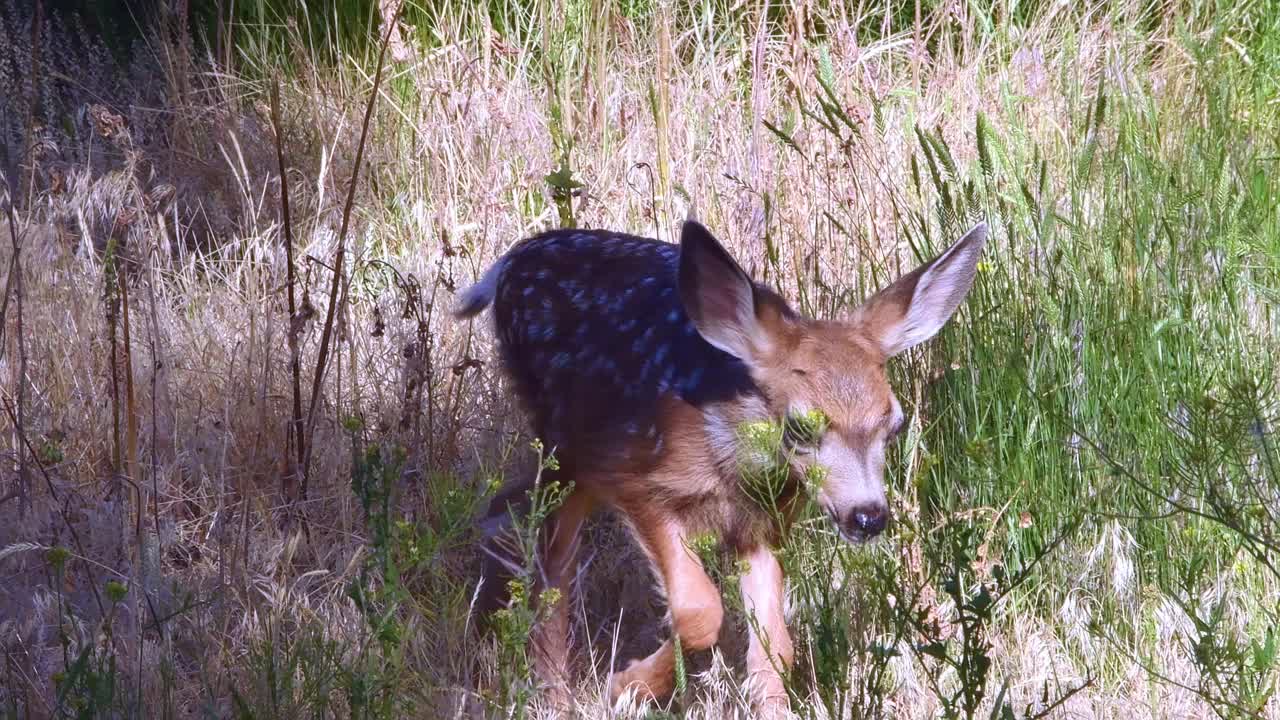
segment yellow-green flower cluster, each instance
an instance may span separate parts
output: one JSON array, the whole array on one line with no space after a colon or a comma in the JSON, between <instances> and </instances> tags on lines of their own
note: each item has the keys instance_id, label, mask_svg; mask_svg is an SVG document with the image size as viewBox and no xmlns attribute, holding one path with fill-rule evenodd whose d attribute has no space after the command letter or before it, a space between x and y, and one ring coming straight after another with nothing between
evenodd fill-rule
<instances>
[{"instance_id":1,"label":"yellow-green flower cluster","mask_svg":"<svg viewBox=\"0 0 1280 720\"><path fill-rule=\"evenodd\" d=\"M817 409L790 415L784 421L764 420L745 422L738 426L738 463L742 486L749 496L767 510L776 510L777 501L783 494L791 475L791 453L799 446L811 447L819 443L829 424L829 419L823 411ZM817 490L826 479L827 469L813 462L805 469L804 484L807 490Z\"/></svg>"}]
</instances>

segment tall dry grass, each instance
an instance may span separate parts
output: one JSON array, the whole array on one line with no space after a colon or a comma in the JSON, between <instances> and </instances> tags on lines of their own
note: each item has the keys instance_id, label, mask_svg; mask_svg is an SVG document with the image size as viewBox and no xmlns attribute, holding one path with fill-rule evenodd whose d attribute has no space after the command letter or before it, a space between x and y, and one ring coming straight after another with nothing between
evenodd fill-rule
<instances>
[{"instance_id":1,"label":"tall dry grass","mask_svg":"<svg viewBox=\"0 0 1280 720\"><path fill-rule=\"evenodd\" d=\"M321 65L294 30L242 26L239 32L286 38L287 66L246 39L239 54L186 58L173 38L156 33L131 66L119 66L72 28L51 22L32 44L21 7L5 9L5 133L18 158L6 169L21 259L6 238L0 255L23 304L8 304L1 364L10 467L0 487L0 624L6 656L0 703L11 717L89 716L505 716L526 710L502 704L506 655L470 614L475 558L468 524L503 475L532 471L521 424L493 362L486 328L448 320L452 296L520 237L567 221L671 239L681 219L696 213L752 271L813 315L834 316L912 263L916 253L984 206L1004 248L993 264L1031 247L1030 267L992 268L986 310L1043 314L1035 272L1054 254L1086 252L1075 235L1039 232L1055 218L1112 227L1108 185L1079 183L1081 145L1138 160L1176 156L1203 106L1204 51L1239 65L1266 7L1226 14L1183 5L930 7L907 20L878 7L791 3L773 9L706 3L638 11L628 3L500 4L501 13L444 3L423 24L401 31L375 98L362 162L357 166L362 120L377 69L366 50ZM1055 555L1044 586L1010 598L986 630L994 683L981 707L1080 717L1206 717L1224 713L1187 643L1199 633L1186 608L1147 577L1176 540L1139 540L1117 508L1101 508ZM608 717L603 690L610 664L652 649L663 609L621 529L603 521L574 606L582 662L581 711ZM882 659L868 649L888 640L883 615L845 617L857 641L842 707L800 682L806 712L860 716L857 687L880 662L887 680L870 689L885 716L938 716L956 674L905 645ZM1235 597L1224 630L1246 640L1274 637L1276 578L1237 552L1214 569L1202 603ZM689 717L729 717L747 706L728 651L693 671L680 703ZM916 436L898 470L927 480L926 454L959 464L928 385L909 380ZM921 548L932 512L914 482L896 485L898 512L918 524L884 551L928 581ZM874 573L886 560L870 552L841 557L840 588L869 607L906 602ZM1017 510L976 495L954 511L986 529L985 547L1033 555L1007 526ZM297 281L297 313L289 315L280 176L268 95L277 78ZM317 406L304 497L293 422L290 334L296 332L303 403ZM1134 153L1124 126L1083 122L1103 96L1168 130ZM325 376L311 395L339 242L347 243ZM1246 313L1260 348L1274 350L1274 290L1261 281ZM909 363L910 377L940 379L969 352L959 343ZM935 161L958 200L943 208L927 180ZM961 202L967 179L987 173L995 179L982 202ZM1045 408L1009 392L1028 424L1050 422ZM938 590L925 604L949 618L956 605ZM799 592L791 599L796 618L819 617ZM356 176L349 232L343 237L345 198ZM1069 346L1073 340L1046 327L1046 346ZM1258 715L1280 717L1275 700L1263 700ZM1050 204L1021 210L1024 193ZM1106 386L1082 402L1106 405ZM1022 281L1026 294L995 297Z\"/></svg>"}]
</instances>

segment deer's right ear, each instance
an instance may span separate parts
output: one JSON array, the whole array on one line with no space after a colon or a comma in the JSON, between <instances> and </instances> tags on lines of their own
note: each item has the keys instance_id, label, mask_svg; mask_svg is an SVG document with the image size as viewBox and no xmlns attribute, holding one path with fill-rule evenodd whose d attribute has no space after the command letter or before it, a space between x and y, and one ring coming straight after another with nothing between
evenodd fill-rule
<instances>
[{"instance_id":1,"label":"deer's right ear","mask_svg":"<svg viewBox=\"0 0 1280 720\"><path fill-rule=\"evenodd\" d=\"M769 336L757 313L755 290L749 277L716 239L699 223L687 220L682 229L678 278L680 297L686 311L701 336L713 346L745 361L750 361L769 349Z\"/></svg>"}]
</instances>

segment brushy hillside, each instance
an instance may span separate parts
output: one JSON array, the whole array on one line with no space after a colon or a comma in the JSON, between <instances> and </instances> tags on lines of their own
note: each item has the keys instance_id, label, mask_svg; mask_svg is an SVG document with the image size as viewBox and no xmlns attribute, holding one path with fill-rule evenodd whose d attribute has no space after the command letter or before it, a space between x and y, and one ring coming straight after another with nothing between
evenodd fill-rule
<instances>
[{"instance_id":1,"label":"brushy hillside","mask_svg":"<svg viewBox=\"0 0 1280 720\"><path fill-rule=\"evenodd\" d=\"M1280 353L1280 9L1269 2L880 3L575 0L410 3L380 52L396 2L343 2L313 16L267 0L241 3L235 19L156 12L130 44L33 3L0 6L0 124L6 192L0 246L6 288L0 374L5 461L0 481L0 712L5 717L546 717L523 644L538 607L524 584L511 608L484 622L470 611L476 577L476 519L504 477L537 470L539 460L495 364L487 322L453 323L446 309L509 244L535 231L571 223L671 238L689 212L718 233L749 270L812 315L832 318L984 217L993 231L973 294L941 338L891 368L910 423L889 464L894 524L879 543L851 548L817 514L801 523L783 556L798 663L788 682L798 716L818 718L1280 718L1280 463L1276 360ZM606 705L609 670L652 649L665 629L645 563L616 522L600 519L572 602L584 717L742 717L740 613L719 654L686 659L671 703ZM737 568L709 546L700 548L727 589Z\"/></svg>"}]
</instances>

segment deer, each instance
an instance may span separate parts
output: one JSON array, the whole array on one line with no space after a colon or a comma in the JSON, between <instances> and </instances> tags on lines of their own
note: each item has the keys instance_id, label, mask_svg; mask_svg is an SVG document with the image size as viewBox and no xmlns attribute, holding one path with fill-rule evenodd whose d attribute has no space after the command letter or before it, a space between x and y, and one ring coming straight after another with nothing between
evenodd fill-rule
<instances>
[{"instance_id":1,"label":"deer","mask_svg":"<svg viewBox=\"0 0 1280 720\"><path fill-rule=\"evenodd\" d=\"M775 552L785 538L785 524L809 496L848 543L868 543L883 532L891 519L884 478L886 450L905 425L904 413L888 381L886 361L934 337L955 314L972 286L989 229L982 221L946 250L885 287L837 320L812 319L795 312L778 292L754 281L710 231L697 221L686 220L678 244L609 231L566 229L545 232L517 242L457 299L454 316L470 319L491 306L498 355L535 434L556 456L555 480L571 490L546 524L540 551L542 582L562 599L544 613L530 641L537 674L564 703L569 674L568 599L584 525L593 512L604 507L619 515L642 550L666 600L670 635L655 652L610 675L608 690L611 703L628 692L659 700L673 692L677 652L708 650L717 644L725 613L719 590L690 544L698 534L711 533L740 560L740 592L750 622L745 672L753 706L768 716L786 716L791 705L783 679L795 657L784 614L785 578ZM776 498L783 514L765 512L742 487L742 425L763 420L783 426L783 482ZM501 490L491 503L491 517L517 512L526 479ZM824 420L818 428L797 419L816 410ZM822 468L821 484L804 483L813 467Z\"/></svg>"}]
</instances>

